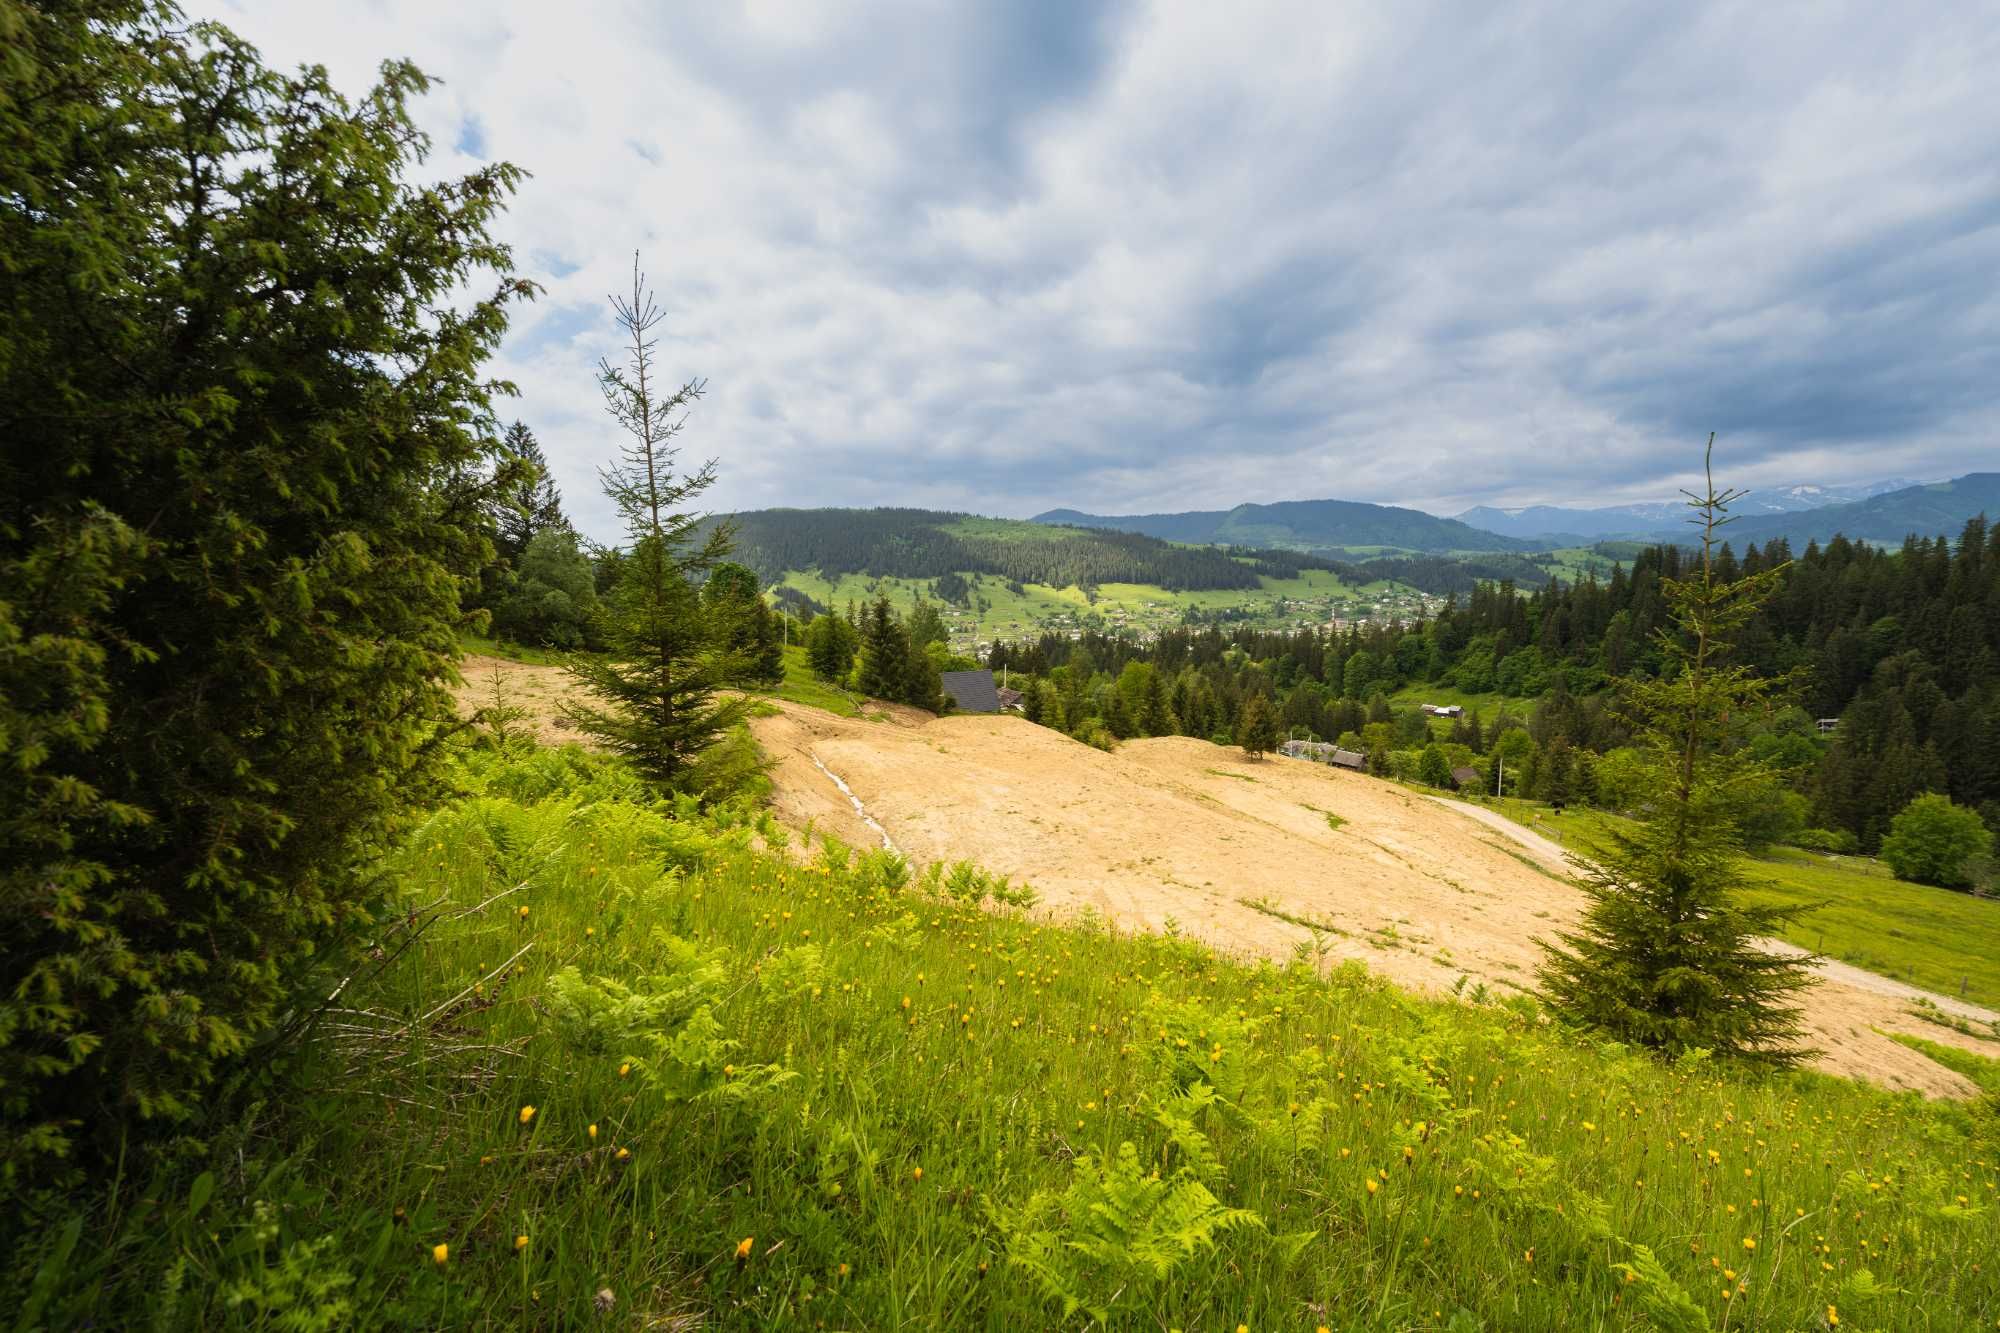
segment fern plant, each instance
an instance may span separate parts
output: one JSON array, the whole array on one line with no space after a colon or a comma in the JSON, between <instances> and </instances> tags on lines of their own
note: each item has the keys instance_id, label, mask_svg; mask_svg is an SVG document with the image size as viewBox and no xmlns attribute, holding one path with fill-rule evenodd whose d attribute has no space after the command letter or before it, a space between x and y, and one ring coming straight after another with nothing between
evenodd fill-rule
<instances>
[{"instance_id":1,"label":"fern plant","mask_svg":"<svg viewBox=\"0 0 2000 1333\"><path fill-rule=\"evenodd\" d=\"M1082 1311L1099 1324L1111 1324L1114 1314L1130 1313L1192 1260L1215 1249L1220 1238L1233 1231L1266 1229L1255 1211L1226 1206L1188 1169L1166 1177L1142 1167L1136 1147L1126 1140L1111 1161L1086 1156L1077 1160L1070 1184L1061 1195L1041 1190L1016 1209L988 1209L1004 1240L1009 1263L1030 1275L1049 1299L1060 1303L1065 1320Z\"/></svg>"}]
</instances>

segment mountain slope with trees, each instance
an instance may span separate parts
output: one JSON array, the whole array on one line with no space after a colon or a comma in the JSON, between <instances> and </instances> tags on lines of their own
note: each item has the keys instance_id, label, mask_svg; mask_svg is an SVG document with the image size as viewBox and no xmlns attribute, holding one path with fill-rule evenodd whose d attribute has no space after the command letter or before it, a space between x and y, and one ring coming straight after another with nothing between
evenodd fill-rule
<instances>
[{"instance_id":1,"label":"mountain slope with trees","mask_svg":"<svg viewBox=\"0 0 2000 1333\"><path fill-rule=\"evenodd\" d=\"M1031 676L1029 715L1082 737L1156 734L1141 719L1145 695L1163 693L1170 732L1229 740L1251 695L1268 694L1284 727L1365 750L1378 771L1415 773L1432 730L1416 712L1391 708L1388 697L1413 686L1455 691L1479 703L1451 729L1452 764L1480 767L1490 791L1503 766L1509 792L1627 809L1646 799L1623 754L1631 745L1614 679L1634 673L1657 678L1664 666L1657 635L1667 622L1666 582L1687 577L1689 556L1677 546L1651 547L1603 581L1554 582L1533 591L1485 581L1426 621L1279 632L1181 628L1147 643L1092 633L995 647L991 662ZM1735 634L1734 657L1763 678L1787 678L1784 703L1740 720L1726 744L1757 749L1781 774L1741 810L1754 842L1802 835L1808 821L1833 843L1873 851L1903 808L1924 792L1944 793L2000 830L2000 532L1975 519L1953 540L1915 537L1893 550L1840 539L1796 554L1783 542L1718 551L1715 576L1721 582L1777 571L1773 592Z\"/></svg>"},{"instance_id":2,"label":"mountain slope with trees","mask_svg":"<svg viewBox=\"0 0 2000 1333\"><path fill-rule=\"evenodd\" d=\"M1258 588L1257 572L1220 551L1181 548L1144 535L1057 528L919 509L773 509L718 516L734 530L735 556L769 584L789 570L816 570L830 576L856 572L904 578L935 578L974 572L1024 583L1086 586L1110 582L1154 584L1170 590Z\"/></svg>"},{"instance_id":3,"label":"mountain slope with trees","mask_svg":"<svg viewBox=\"0 0 2000 1333\"><path fill-rule=\"evenodd\" d=\"M1587 508L1541 505L1518 508L1474 507L1454 517L1482 530L1532 541L1568 545L1615 538L1658 538L1685 516L1684 502L1673 500ZM1849 504L1921 484L1910 479L1896 478L1847 486L1803 484L1749 490L1731 509L1741 516L1778 515ZM1669 534L1676 540L1685 540L1686 532L1675 530ZM1964 515L1948 524L1953 527L1971 515Z\"/></svg>"},{"instance_id":4,"label":"mountain slope with trees","mask_svg":"<svg viewBox=\"0 0 2000 1333\"><path fill-rule=\"evenodd\" d=\"M1453 519L1440 518L1414 509L1329 499L1238 505L1231 510L1120 516L1092 515L1062 508L1037 515L1032 522L1139 533L1178 542L1334 552L1362 548L1390 548L1419 553L1474 551L1524 552L1542 549L1541 544L1486 532Z\"/></svg>"},{"instance_id":5,"label":"mountain slope with trees","mask_svg":"<svg viewBox=\"0 0 2000 1333\"><path fill-rule=\"evenodd\" d=\"M1971 519L2000 517L2000 472L1971 473L1951 480L1889 492L1853 503L1830 506L1794 514L1745 518L1730 529L1737 544L1783 540L1797 547L1809 542L1829 542L1837 536L1882 545L1899 545L1909 533L1957 532ZM1683 534L1662 531L1662 537L1682 538Z\"/></svg>"}]
</instances>

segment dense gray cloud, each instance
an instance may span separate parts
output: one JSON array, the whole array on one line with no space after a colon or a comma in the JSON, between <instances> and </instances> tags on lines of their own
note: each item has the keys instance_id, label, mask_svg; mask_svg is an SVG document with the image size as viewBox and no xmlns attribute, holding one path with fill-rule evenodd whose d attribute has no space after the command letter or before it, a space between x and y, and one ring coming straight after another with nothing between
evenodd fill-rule
<instances>
[{"instance_id":1,"label":"dense gray cloud","mask_svg":"<svg viewBox=\"0 0 2000 1333\"><path fill-rule=\"evenodd\" d=\"M1280 6L763 2L733 6L210 3L212 12L286 65L317 60L357 94L383 57L408 56L445 81L422 105L440 174L500 156L534 172L505 225L524 267L548 292L517 324L502 360L584 526L611 536L592 470L616 445L591 379L597 357L617 350L605 303L640 249L669 317L660 351L668 374L709 380L685 439L722 462L715 506L909 503L1015 515L1061 504L1112 513L1330 495L1454 511L1474 503L1613 503L1671 493L1712 428L1728 480L1753 485L1949 475L2000 464L2000 102L1986 85L2000 61L2000 19L1990 5L1793 4Z\"/></svg>"}]
</instances>

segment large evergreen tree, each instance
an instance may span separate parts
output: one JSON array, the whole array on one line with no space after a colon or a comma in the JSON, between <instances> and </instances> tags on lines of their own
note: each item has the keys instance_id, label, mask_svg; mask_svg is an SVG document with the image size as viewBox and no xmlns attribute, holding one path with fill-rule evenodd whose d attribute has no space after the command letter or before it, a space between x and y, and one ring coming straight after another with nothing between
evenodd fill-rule
<instances>
[{"instance_id":1,"label":"large evergreen tree","mask_svg":"<svg viewBox=\"0 0 2000 1333\"><path fill-rule=\"evenodd\" d=\"M654 330L662 318L634 258L632 296L612 298L616 321L629 340L625 367L600 363L599 382L609 413L629 437L617 462L603 471L604 487L626 521L630 545L602 617L603 656L573 659L570 668L591 698L571 705L571 717L579 729L628 761L662 789L710 794L711 772L700 761L717 739L746 714L746 700L719 692L744 670L704 610L693 580L713 570L730 551L727 525L710 525L696 535L703 516L689 507L715 480L714 460L677 474L685 410L702 394L702 382L692 379L666 395L654 384Z\"/></svg>"},{"instance_id":2,"label":"large evergreen tree","mask_svg":"<svg viewBox=\"0 0 2000 1333\"><path fill-rule=\"evenodd\" d=\"M1236 740L1241 747L1251 758L1258 758L1277 747L1275 720L1267 699L1262 693L1251 694L1243 706L1236 726Z\"/></svg>"},{"instance_id":3,"label":"large evergreen tree","mask_svg":"<svg viewBox=\"0 0 2000 1333\"><path fill-rule=\"evenodd\" d=\"M780 622L764 601L761 587L754 572L739 563L723 562L711 572L703 588L703 604L714 623L714 629L724 648L741 659L746 684L773 685L783 680L783 647Z\"/></svg>"},{"instance_id":4,"label":"large evergreen tree","mask_svg":"<svg viewBox=\"0 0 2000 1333\"><path fill-rule=\"evenodd\" d=\"M845 617L832 613L815 617L806 628L804 638L808 659L816 675L827 681L837 683L845 682L852 668L859 644L859 632Z\"/></svg>"},{"instance_id":5,"label":"large evergreen tree","mask_svg":"<svg viewBox=\"0 0 2000 1333\"><path fill-rule=\"evenodd\" d=\"M560 492L539 442L526 424L517 420L508 427L502 439L503 457L518 464L509 472L510 484L497 489L491 506L495 527L494 543L498 556L510 563L517 562L533 538L544 531L568 529L570 525L562 509Z\"/></svg>"},{"instance_id":6,"label":"large evergreen tree","mask_svg":"<svg viewBox=\"0 0 2000 1333\"><path fill-rule=\"evenodd\" d=\"M110 1150L200 1113L213 1078L259 1045L384 888L368 870L408 809L437 790L438 738L450 724L461 590L491 555L484 516L497 432L482 366L505 330L507 303L532 292L487 230L519 178L507 165L412 184L427 143L408 111L428 82L413 66L392 62L359 104L342 97L319 67L281 75L220 26L188 23L166 6L106 2L0 7L0 758L0 1181L35 1173L86 1139Z\"/></svg>"},{"instance_id":7,"label":"large evergreen tree","mask_svg":"<svg viewBox=\"0 0 2000 1333\"><path fill-rule=\"evenodd\" d=\"M1690 497L1701 535L1699 563L1684 577L1662 580L1669 626L1656 637L1666 674L1626 681L1636 737L1658 774L1655 795L1630 833L1615 835L1593 862L1577 862L1588 904L1579 927L1542 944L1546 956L1538 972L1544 996L1562 1016L1670 1056L1701 1048L1773 1066L1789 1066L1804 1058L1795 996L1812 982L1801 962L1760 947L1796 910L1745 905L1741 900L1740 840L1731 816L1738 789L1762 771L1746 753L1722 748L1729 719L1763 707L1777 683L1730 659L1730 637L1770 593L1779 575L1774 568L1724 581L1717 576L1716 536L1739 492L1716 492L1711 479L1702 495Z\"/></svg>"},{"instance_id":8,"label":"large evergreen tree","mask_svg":"<svg viewBox=\"0 0 2000 1333\"><path fill-rule=\"evenodd\" d=\"M906 632L895 614L887 597L883 595L864 609L860 631L860 663L858 685L862 694L891 702L900 699L906 679L906 663L911 647Z\"/></svg>"}]
</instances>

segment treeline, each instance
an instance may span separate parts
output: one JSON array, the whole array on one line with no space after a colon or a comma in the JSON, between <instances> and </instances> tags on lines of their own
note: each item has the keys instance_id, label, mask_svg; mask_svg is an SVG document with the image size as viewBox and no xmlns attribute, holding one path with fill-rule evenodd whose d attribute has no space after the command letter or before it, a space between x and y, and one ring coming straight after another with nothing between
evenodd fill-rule
<instances>
[{"instance_id":1,"label":"treeline","mask_svg":"<svg viewBox=\"0 0 2000 1333\"><path fill-rule=\"evenodd\" d=\"M908 704L940 713L951 705L940 686L943 671L975 668L977 661L951 653L944 621L935 604L920 598L907 618L897 615L885 595L859 610L851 603L844 614L810 615L804 624L802 639L811 669L822 681L878 699Z\"/></svg>"},{"instance_id":2,"label":"treeline","mask_svg":"<svg viewBox=\"0 0 2000 1333\"><path fill-rule=\"evenodd\" d=\"M1688 574L1685 552L1654 546L1608 576L1523 591L1510 581L1482 582L1426 622L1286 632L1184 627L1147 644L1096 634L995 646L991 661L1026 677L1030 715L1091 741L1174 733L1231 741L1250 698L1267 698L1282 732L1354 744L1384 772L1415 772L1433 742L1449 768L1475 767L1485 790L1629 808L1638 801L1615 680L1662 669L1658 633L1668 622L1662 583ZM1776 591L1737 634L1737 658L1763 677L1784 680L1786 705L1732 721L1731 742L1773 762L1783 782L1756 794L1760 810L1743 812L1753 839L1795 838L1874 851L1897 813L1923 792L1939 792L2000 828L2000 533L1974 519L1954 541L1913 537L1897 551L1837 540L1794 555L1783 542L1719 554L1717 578L1778 570ZM1415 684L1499 697L1438 736L1417 709L1392 707L1388 697Z\"/></svg>"}]
</instances>

